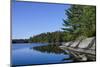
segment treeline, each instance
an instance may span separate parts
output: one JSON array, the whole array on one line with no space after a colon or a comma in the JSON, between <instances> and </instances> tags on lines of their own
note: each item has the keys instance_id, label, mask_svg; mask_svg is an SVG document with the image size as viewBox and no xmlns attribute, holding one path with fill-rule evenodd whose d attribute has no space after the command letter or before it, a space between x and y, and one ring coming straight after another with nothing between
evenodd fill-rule
<instances>
[{"instance_id":1,"label":"treeline","mask_svg":"<svg viewBox=\"0 0 100 67\"><path fill-rule=\"evenodd\" d=\"M28 39L14 39L13 38L12 43L28 43L37 42L40 43L38 42L45 43L54 43L52 44L56 43L54 44L60 44L60 42L67 42L71 40L70 37L73 37L70 35L71 34L66 32L60 31L55 31L57 32L52 32L42 33L38 35L36 35L32 37L31 37Z\"/></svg>"},{"instance_id":2,"label":"treeline","mask_svg":"<svg viewBox=\"0 0 100 67\"><path fill-rule=\"evenodd\" d=\"M28 39L14 39L13 38L12 43L29 43Z\"/></svg>"},{"instance_id":3,"label":"treeline","mask_svg":"<svg viewBox=\"0 0 100 67\"><path fill-rule=\"evenodd\" d=\"M40 34L29 38L29 42L43 42L56 43L69 41L69 38L67 38L71 36L68 34L68 33L60 31L55 31L57 32L52 32L42 33Z\"/></svg>"}]
</instances>

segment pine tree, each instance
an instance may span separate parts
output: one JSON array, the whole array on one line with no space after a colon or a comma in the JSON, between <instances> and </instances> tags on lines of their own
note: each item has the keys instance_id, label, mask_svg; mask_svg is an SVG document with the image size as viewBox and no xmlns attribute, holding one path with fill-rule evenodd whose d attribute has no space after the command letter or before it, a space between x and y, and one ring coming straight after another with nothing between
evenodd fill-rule
<instances>
[{"instance_id":1,"label":"pine tree","mask_svg":"<svg viewBox=\"0 0 100 67\"><path fill-rule=\"evenodd\" d=\"M95 14L96 16L95 12L96 14L96 9L95 8L97 7L93 6L90 6L86 5L82 6L84 5L72 5L69 9L65 11L66 13L65 14L67 15L67 19L62 20L65 22L63 24L64 28L62 28L64 31L70 33L70 35L72 35L70 38L70 40L74 40L78 37L83 36L87 37L96 35L95 34L95 27L96 23L95 25L96 21Z\"/></svg>"}]
</instances>

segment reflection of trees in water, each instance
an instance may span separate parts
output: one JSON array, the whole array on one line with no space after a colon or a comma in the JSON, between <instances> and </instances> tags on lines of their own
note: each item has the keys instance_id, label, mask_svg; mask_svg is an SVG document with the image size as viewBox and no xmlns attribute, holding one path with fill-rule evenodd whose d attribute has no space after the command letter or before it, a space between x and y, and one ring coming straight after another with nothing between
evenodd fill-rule
<instances>
[{"instance_id":1,"label":"reflection of trees in water","mask_svg":"<svg viewBox=\"0 0 100 67\"><path fill-rule=\"evenodd\" d=\"M65 59L64 57L61 61L66 61L67 63L69 59L69 63L70 62L73 62L71 61L70 60L73 60L71 55L70 54L65 52L64 50L60 49L58 45L52 44L50 44L45 46L41 46L33 47L34 51L35 50L46 53L52 53L59 54L70 55L68 58L67 55Z\"/></svg>"},{"instance_id":2,"label":"reflection of trees in water","mask_svg":"<svg viewBox=\"0 0 100 67\"><path fill-rule=\"evenodd\" d=\"M61 54L61 53L66 54L64 50L63 52L62 48L61 50L58 45L54 45L53 43L53 45L49 44L50 45L42 46L34 47L32 48L38 51L50 53Z\"/></svg>"}]
</instances>

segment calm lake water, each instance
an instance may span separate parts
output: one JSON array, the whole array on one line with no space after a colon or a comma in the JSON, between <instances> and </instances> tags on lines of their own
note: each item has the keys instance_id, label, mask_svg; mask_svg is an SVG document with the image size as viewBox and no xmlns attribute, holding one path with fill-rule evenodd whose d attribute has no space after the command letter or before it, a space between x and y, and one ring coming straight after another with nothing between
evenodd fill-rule
<instances>
[{"instance_id":1,"label":"calm lake water","mask_svg":"<svg viewBox=\"0 0 100 67\"><path fill-rule=\"evenodd\" d=\"M42 43L22 43L20 44L13 44L12 47L12 65L20 65L18 66L23 65L30 65L45 64L59 63L63 63L72 62L73 60L68 59L71 57L69 56L71 55L67 54L57 46L52 46L51 44L51 46L45 43L46 44ZM64 60L67 59L69 60Z\"/></svg>"}]
</instances>

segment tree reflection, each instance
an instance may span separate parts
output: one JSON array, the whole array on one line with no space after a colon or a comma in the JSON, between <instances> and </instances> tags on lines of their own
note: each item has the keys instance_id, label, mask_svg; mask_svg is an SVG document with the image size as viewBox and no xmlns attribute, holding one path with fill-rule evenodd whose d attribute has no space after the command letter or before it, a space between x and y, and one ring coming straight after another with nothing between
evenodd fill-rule
<instances>
[{"instance_id":1,"label":"tree reflection","mask_svg":"<svg viewBox=\"0 0 100 67\"><path fill-rule=\"evenodd\" d=\"M50 45L43 46L33 47L33 49L38 51L50 53L61 54L68 54L66 52L59 48L59 46L55 44L48 44Z\"/></svg>"}]
</instances>

